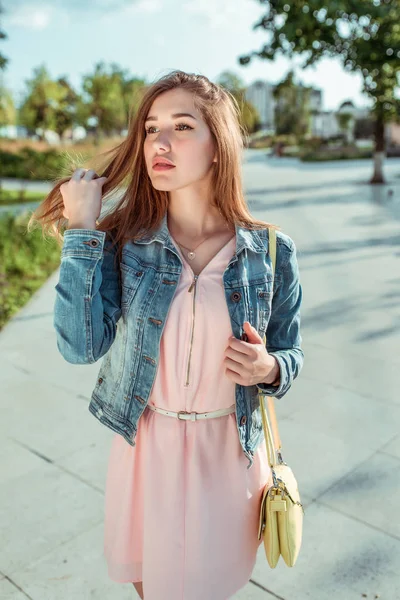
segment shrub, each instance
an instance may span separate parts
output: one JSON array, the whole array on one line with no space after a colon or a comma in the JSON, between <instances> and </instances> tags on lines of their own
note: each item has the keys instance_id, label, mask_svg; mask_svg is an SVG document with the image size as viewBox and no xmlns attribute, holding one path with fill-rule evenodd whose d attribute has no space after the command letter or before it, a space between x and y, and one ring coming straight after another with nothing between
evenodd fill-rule
<instances>
[{"instance_id":1,"label":"shrub","mask_svg":"<svg viewBox=\"0 0 400 600\"><path fill-rule=\"evenodd\" d=\"M25 212L17 216L7 213L0 217L0 330L19 309L23 307L37 289L43 284L59 265L61 253L60 247L54 238L44 238L41 229L36 229L28 234L26 229L29 215Z\"/></svg>"}]
</instances>

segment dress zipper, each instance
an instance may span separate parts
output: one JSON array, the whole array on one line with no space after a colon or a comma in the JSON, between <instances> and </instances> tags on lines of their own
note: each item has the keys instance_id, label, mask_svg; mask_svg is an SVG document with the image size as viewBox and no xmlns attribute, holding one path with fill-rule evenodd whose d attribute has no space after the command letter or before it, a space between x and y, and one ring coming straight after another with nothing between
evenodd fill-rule
<instances>
[{"instance_id":1,"label":"dress zipper","mask_svg":"<svg viewBox=\"0 0 400 600\"><path fill-rule=\"evenodd\" d=\"M189 384L189 377L190 365L192 349L194 332L195 318L195 303L196 285L198 277L198 275L195 275L193 281L190 286L188 290L188 292L192 292L193 288L194 289L193 298L193 315L192 328L190 346L189 356L187 370L186 381L185 385L188 386Z\"/></svg>"}]
</instances>

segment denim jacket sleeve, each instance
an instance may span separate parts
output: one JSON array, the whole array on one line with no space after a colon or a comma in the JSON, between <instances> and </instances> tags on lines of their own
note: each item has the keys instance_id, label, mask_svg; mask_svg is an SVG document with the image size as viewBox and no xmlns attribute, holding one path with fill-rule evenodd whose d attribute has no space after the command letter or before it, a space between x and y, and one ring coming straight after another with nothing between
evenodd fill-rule
<instances>
[{"instance_id":1,"label":"denim jacket sleeve","mask_svg":"<svg viewBox=\"0 0 400 600\"><path fill-rule=\"evenodd\" d=\"M61 254L59 281L55 287L56 293L53 322L57 336L57 347L66 361L75 364L85 364L94 363L108 351L115 339L117 323L121 315L121 296L118 270L114 265L115 247L110 251L111 242L106 239L106 232L88 229L69 229L64 232L64 242Z\"/></svg>"},{"instance_id":2,"label":"denim jacket sleeve","mask_svg":"<svg viewBox=\"0 0 400 600\"><path fill-rule=\"evenodd\" d=\"M292 239L291 242L292 249L288 251L288 256L282 268L282 278L274 292L272 303L271 313L266 332L266 346L268 353L274 356L280 365L280 383L278 387L263 383L257 384L259 393L278 398L282 398L290 388L294 379L298 376L304 361L304 354L301 348L302 338L300 334L300 308L302 300L302 287L300 281L296 247ZM277 252L282 249L278 247Z\"/></svg>"}]
</instances>

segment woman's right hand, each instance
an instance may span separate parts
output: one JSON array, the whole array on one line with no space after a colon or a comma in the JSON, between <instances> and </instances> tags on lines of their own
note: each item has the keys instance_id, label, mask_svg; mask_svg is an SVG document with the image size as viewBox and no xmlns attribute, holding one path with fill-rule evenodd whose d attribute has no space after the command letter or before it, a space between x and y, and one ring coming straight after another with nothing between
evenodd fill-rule
<instances>
[{"instance_id":1,"label":"woman's right hand","mask_svg":"<svg viewBox=\"0 0 400 600\"><path fill-rule=\"evenodd\" d=\"M102 199L102 186L107 179L106 177L98 177L94 170L90 169L78 168L72 175L71 179L60 186L60 192L62 196L64 205L63 216L69 220L69 223L77 223L94 227L97 220L101 213Z\"/></svg>"}]
</instances>

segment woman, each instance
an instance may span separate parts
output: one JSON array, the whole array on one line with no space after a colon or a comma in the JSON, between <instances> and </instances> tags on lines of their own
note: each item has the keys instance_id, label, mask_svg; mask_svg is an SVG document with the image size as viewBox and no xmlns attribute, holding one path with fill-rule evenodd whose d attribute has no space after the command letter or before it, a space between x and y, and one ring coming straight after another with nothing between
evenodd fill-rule
<instances>
[{"instance_id":1,"label":"woman","mask_svg":"<svg viewBox=\"0 0 400 600\"><path fill-rule=\"evenodd\" d=\"M203 76L174 71L147 88L136 115L131 119L127 137L111 154L99 178L94 170L79 169L56 185L35 217L61 237L55 223L63 216L69 220L64 236L54 315L58 347L65 359L74 364L90 364L105 356L88 410L115 433L109 459L105 498L104 551L111 580L133 583L140 597L149 600L226 600L245 585L251 576L259 544L257 532L261 494L271 475L264 442L258 392L282 398L303 366L300 330L301 289L294 241L275 226L255 219L249 214L242 190L241 166L244 131L239 122L239 108L232 95ZM125 181L128 187L119 202L99 223L102 198ZM275 278L268 252L269 228L276 229L277 255Z\"/></svg>"}]
</instances>

